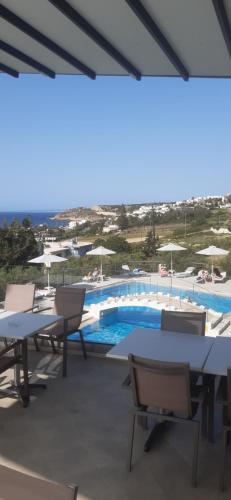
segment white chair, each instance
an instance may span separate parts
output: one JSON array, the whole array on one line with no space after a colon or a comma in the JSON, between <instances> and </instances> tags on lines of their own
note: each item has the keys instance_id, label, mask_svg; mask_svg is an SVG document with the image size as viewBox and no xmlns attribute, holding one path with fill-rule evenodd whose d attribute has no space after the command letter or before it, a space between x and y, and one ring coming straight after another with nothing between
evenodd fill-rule
<instances>
[{"instance_id":1,"label":"white chair","mask_svg":"<svg viewBox=\"0 0 231 500\"><path fill-rule=\"evenodd\" d=\"M185 278L192 276L194 272L195 268L196 267L187 267L184 272L174 273L174 277L182 278L187 277Z\"/></svg>"}]
</instances>

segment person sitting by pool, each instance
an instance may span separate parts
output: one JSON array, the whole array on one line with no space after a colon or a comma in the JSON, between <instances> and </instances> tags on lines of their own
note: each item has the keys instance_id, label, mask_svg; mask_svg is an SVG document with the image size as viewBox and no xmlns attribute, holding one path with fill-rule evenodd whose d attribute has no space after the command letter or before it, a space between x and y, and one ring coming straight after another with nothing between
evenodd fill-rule
<instances>
[{"instance_id":1,"label":"person sitting by pool","mask_svg":"<svg viewBox=\"0 0 231 500\"><path fill-rule=\"evenodd\" d=\"M93 272L90 272L85 276L83 278L84 281L95 281L99 278L101 274L99 269L96 267Z\"/></svg>"},{"instance_id":2,"label":"person sitting by pool","mask_svg":"<svg viewBox=\"0 0 231 500\"><path fill-rule=\"evenodd\" d=\"M199 283L203 283L203 284L207 282L211 282L212 281L212 277L207 270L203 269L200 269L198 273L196 278L196 282Z\"/></svg>"},{"instance_id":3,"label":"person sitting by pool","mask_svg":"<svg viewBox=\"0 0 231 500\"><path fill-rule=\"evenodd\" d=\"M212 276L212 279L213 283L223 283L225 281L226 277L226 272L222 272L222 274L220 271L216 266L213 270L213 272L211 276Z\"/></svg>"},{"instance_id":4,"label":"person sitting by pool","mask_svg":"<svg viewBox=\"0 0 231 500\"><path fill-rule=\"evenodd\" d=\"M199 270L196 278L196 282L199 283L205 283L206 281L206 273L207 271L203 269Z\"/></svg>"},{"instance_id":5,"label":"person sitting by pool","mask_svg":"<svg viewBox=\"0 0 231 500\"><path fill-rule=\"evenodd\" d=\"M83 277L83 281L91 281L92 274L93 273L89 272Z\"/></svg>"},{"instance_id":6,"label":"person sitting by pool","mask_svg":"<svg viewBox=\"0 0 231 500\"><path fill-rule=\"evenodd\" d=\"M98 279L99 278L101 274L99 269L97 268L99 267L95 267L94 271L93 271L91 276L94 281Z\"/></svg>"},{"instance_id":7,"label":"person sitting by pool","mask_svg":"<svg viewBox=\"0 0 231 500\"><path fill-rule=\"evenodd\" d=\"M219 268L215 267L214 267L213 271L212 275L213 274L217 277L221 278L222 276L220 271Z\"/></svg>"},{"instance_id":8,"label":"person sitting by pool","mask_svg":"<svg viewBox=\"0 0 231 500\"><path fill-rule=\"evenodd\" d=\"M159 264L159 273L161 277L168 276L169 273L166 266L167 265Z\"/></svg>"}]
</instances>

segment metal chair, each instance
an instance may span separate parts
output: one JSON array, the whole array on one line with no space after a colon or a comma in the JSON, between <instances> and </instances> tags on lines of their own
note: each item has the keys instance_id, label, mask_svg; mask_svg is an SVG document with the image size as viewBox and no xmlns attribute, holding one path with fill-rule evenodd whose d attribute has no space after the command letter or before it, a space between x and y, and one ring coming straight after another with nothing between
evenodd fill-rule
<instances>
[{"instance_id":1,"label":"metal chair","mask_svg":"<svg viewBox=\"0 0 231 500\"><path fill-rule=\"evenodd\" d=\"M57 342L59 346L62 341L63 345L63 376L65 377L67 373L67 346L68 336L73 333L79 333L82 350L85 360L87 357L86 349L83 335L80 326L84 312L83 310L86 288L75 288L71 286L69 287L61 287L57 289L53 308L42 309L44 310L51 309L53 314L63 316L64 319L39 332L34 337L35 346L37 351L39 350L38 339L51 341L53 352L56 352L55 342Z\"/></svg>"},{"instance_id":2,"label":"metal chair","mask_svg":"<svg viewBox=\"0 0 231 500\"><path fill-rule=\"evenodd\" d=\"M161 329L164 330L177 332L182 333L196 334L197 335L204 336L205 334L206 316L206 312L202 312L168 311L163 309L161 315Z\"/></svg>"},{"instance_id":3,"label":"metal chair","mask_svg":"<svg viewBox=\"0 0 231 500\"><path fill-rule=\"evenodd\" d=\"M146 359L129 354L128 360L134 404L135 406L132 416L129 444L128 469L131 470L135 426L136 418L143 419L147 419L147 417L155 417L161 421L166 421L183 423L193 428L194 434L194 446L192 470L192 486L197 486L198 451L199 443L200 421L193 418L192 403L202 404L205 396L204 390L199 386L194 386L192 391L190 387L190 373L189 364L161 362ZM174 414L178 412L180 413L179 418ZM161 408L161 412L157 410Z\"/></svg>"},{"instance_id":4,"label":"metal chair","mask_svg":"<svg viewBox=\"0 0 231 500\"><path fill-rule=\"evenodd\" d=\"M34 305L35 285L33 284L7 284L4 307L5 311L22 312L28 312L33 310Z\"/></svg>"},{"instance_id":5,"label":"metal chair","mask_svg":"<svg viewBox=\"0 0 231 500\"><path fill-rule=\"evenodd\" d=\"M23 500L73 500L77 499L78 488L75 486L69 486L52 482L46 479L42 479L35 477L29 475L4 466L0 465L0 481L1 489L0 496L1 500L14 500L12 499Z\"/></svg>"},{"instance_id":6,"label":"metal chair","mask_svg":"<svg viewBox=\"0 0 231 500\"><path fill-rule=\"evenodd\" d=\"M220 386L218 390L218 393L220 397L220 401L223 405L223 422L222 437L221 450L220 471L220 477L219 484L221 491L224 491L225 486L224 482L225 468L225 462L226 448L228 443L230 439L231 434L231 368L227 368L227 379L223 377L221 380Z\"/></svg>"}]
</instances>

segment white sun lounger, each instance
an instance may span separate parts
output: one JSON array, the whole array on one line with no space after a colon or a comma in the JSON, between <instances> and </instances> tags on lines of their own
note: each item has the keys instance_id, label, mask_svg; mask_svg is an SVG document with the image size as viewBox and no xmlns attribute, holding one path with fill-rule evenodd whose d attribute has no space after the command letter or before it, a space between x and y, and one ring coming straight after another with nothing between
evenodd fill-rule
<instances>
[{"instance_id":1,"label":"white sun lounger","mask_svg":"<svg viewBox=\"0 0 231 500\"><path fill-rule=\"evenodd\" d=\"M188 277L192 276L195 269L195 267L188 267L184 272L174 273L173 276L176 277L181 278Z\"/></svg>"}]
</instances>

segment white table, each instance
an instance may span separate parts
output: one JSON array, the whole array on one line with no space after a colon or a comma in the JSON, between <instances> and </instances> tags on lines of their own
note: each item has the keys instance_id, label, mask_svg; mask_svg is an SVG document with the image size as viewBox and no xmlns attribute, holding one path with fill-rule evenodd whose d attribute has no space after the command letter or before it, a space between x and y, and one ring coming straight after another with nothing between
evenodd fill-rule
<instances>
[{"instance_id":1,"label":"white table","mask_svg":"<svg viewBox=\"0 0 231 500\"><path fill-rule=\"evenodd\" d=\"M16 313L12 311L7 311L0 314L0 338L11 338L17 340L22 340L29 337L33 335L42 329L51 325L57 321L61 320L62 316L34 313Z\"/></svg>"},{"instance_id":2,"label":"white table","mask_svg":"<svg viewBox=\"0 0 231 500\"><path fill-rule=\"evenodd\" d=\"M216 337L215 341L210 352L205 364L203 371L204 373L209 374L220 376L227 376L227 368L231 366L231 338L227 337Z\"/></svg>"},{"instance_id":3,"label":"white table","mask_svg":"<svg viewBox=\"0 0 231 500\"><path fill-rule=\"evenodd\" d=\"M127 360L129 353L146 358L160 361L177 362L188 362L190 365L190 369L194 371L202 372L204 365L215 340L214 338L182 333L168 332L161 330L137 328L118 344L111 349L107 354L107 357L122 360Z\"/></svg>"},{"instance_id":4,"label":"white table","mask_svg":"<svg viewBox=\"0 0 231 500\"><path fill-rule=\"evenodd\" d=\"M19 364L16 365L15 376L15 385L21 389L19 391L22 398L24 406L28 406L30 397L29 390L29 386L37 387L41 386L45 388L45 384L29 384L28 377L27 341L28 337L35 335L39 331L63 319L62 316L34 313L17 313L10 311L0 313L0 338L5 339L12 339L19 342L17 350L22 346L22 355L21 353L23 367L24 379L23 391L20 383Z\"/></svg>"}]
</instances>

